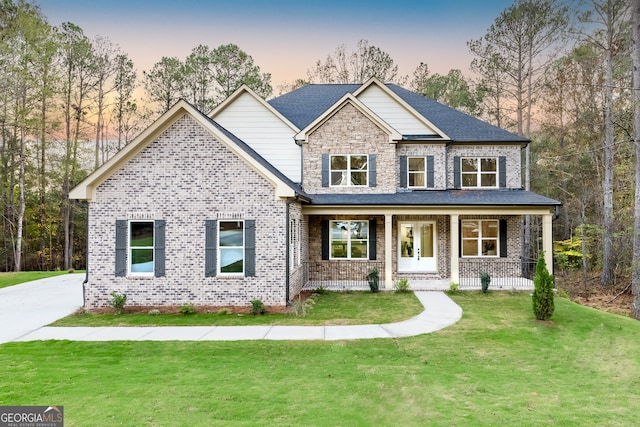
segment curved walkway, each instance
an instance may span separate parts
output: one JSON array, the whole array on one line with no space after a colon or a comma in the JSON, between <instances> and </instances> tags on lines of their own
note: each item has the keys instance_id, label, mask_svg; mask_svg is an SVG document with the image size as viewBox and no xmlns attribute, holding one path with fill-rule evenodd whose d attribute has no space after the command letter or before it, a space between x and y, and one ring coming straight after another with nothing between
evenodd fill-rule
<instances>
[{"instance_id":1,"label":"curved walkway","mask_svg":"<svg viewBox=\"0 0 640 427\"><path fill-rule=\"evenodd\" d=\"M415 291L415 294L426 309L420 314L408 320L387 324L352 325L340 326L294 326L272 325L248 326L203 326L125 327L45 327L56 319L50 320L31 330L9 339L15 341L52 340L103 341L123 340L174 341L255 340L342 340L408 337L433 332L456 323L462 317L462 309L442 292ZM23 308L22 313L25 317L30 310ZM72 313L73 310L58 317ZM81 301L81 285L79 297Z\"/></svg>"}]
</instances>

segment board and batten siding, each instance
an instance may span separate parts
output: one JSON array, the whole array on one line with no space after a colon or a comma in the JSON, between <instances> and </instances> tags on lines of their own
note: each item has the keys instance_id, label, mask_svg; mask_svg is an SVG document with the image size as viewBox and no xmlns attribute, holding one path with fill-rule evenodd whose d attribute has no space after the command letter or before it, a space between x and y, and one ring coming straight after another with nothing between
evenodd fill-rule
<instances>
[{"instance_id":1,"label":"board and batten siding","mask_svg":"<svg viewBox=\"0 0 640 427\"><path fill-rule=\"evenodd\" d=\"M372 85L356 97L357 99L367 106L367 107L401 134L404 135L429 135L438 133L435 130L427 126L413 115L404 107L393 99L379 87L375 85Z\"/></svg>"},{"instance_id":2,"label":"board and batten siding","mask_svg":"<svg viewBox=\"0 0 640 427\"><path fill-rule=\"evenodd\" d=\"M259 154L294 182L301 182L301 148L294 141L294 136L296 132L250 94L244 93L226 108L216 115L213 119L250 146Z\"/></svg>"}]
</instances>

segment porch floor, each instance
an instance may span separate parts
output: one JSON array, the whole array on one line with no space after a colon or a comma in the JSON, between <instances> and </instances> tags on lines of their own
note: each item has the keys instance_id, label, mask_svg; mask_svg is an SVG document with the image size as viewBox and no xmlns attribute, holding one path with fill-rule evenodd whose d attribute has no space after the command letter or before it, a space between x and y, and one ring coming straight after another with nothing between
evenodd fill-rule
<instances>
[{"instance_id":1,"label":"porch floor","mask_svg":"<svg viewBox=\"0 0 640 427\"><path fill-rule=\"evenodd\" d=\"M303 291L311 291L321 287L326 290L331 291L365 291L370 289L367 281L339 281L310 281L303 287ZM507 278L492 278L489 286L489 290L512 290L525 291L534 289L533 281L522 277L509 277ZM450 289L451 279L433 279L429 280L409 279L409 288L414 291L445 291ZM481 290L481 284L479 278L460 278L459 290ZM393 284L387 289L383 280L381 280L379 285L381 290L393 290Z\"/></svg>"}]
</instances>

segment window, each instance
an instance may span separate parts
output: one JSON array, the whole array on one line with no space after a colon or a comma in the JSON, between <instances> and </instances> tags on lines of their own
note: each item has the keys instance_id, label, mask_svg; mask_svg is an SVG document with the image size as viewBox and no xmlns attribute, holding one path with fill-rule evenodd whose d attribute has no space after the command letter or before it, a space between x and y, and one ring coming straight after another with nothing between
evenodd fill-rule
<instances>
[{"instance_id":1,"label":"window","mask_svg":"<svg viewBox=\"0 0 640 427\"><path fill-rule=\"evenodd\" d=\"M498 246L500 239L500 222L497 220L464 220L461 222L462 228L462 257L497 257L500 253Z\"/></svg>"},{"instance_id":2,"label":"window","mask_svg":"<svg viewBox=\"0 0 640 427\"><path fill-rule=\"evenodd\" d=\"M463 157L461 160L461 181L462 187L498 187L498 163L497 158L479 158Z\"/></svg>"},{"instance_id":3,"label":"window","mask_svg":"<svg viewBox=\"0 0 640 427\"><path fill-rule=\"evenodd\" d=\"M244 274L244 221L219 221L219 230L218 234L219 238L218 244L220 261L219 266L219 274Z\"/></svg>"},{"instance_id":4,"label":"window","mask_svg":"<svg viewBox=\"0 0 640 427\"><path fill-rule=\"evenodd\" d=\"M240 220L236 219L222 219L218 220L205 220L205 277L215 277L219 275L238 277L250 277L256 275L255 267L256 251L255 245L256 241L255 234L256 230L255 220L251 219Z\"/></svg>"},{"instance_id":5,"label":"window","mask_svg":"<svg viewBox=\"0 0 640 427\"><path fill-rule=\"evenodd\" d=\"M330 155L330 182L331 186L368 186L368 155Z\"/></svg>"},{"instance_id":6,"label":"window","mask_svg":"<svg viewBox=\"0 0 640 427\"><path fill-rule=\"evenodd\" d=\"M165 275L165 228L166 222L162 220L116 220L115 271L115 277L122 277L129 276L136 277L161 277Z\"/></svg>"},{"instance_id":7,"label":"window","mask_svg":"<svg viewBox=\"0 0 640 427\"><path fill-rule=\"evenodd\" d=\"M369 225L368 221L330 221L330 259L368 259L369 233Z\"/></svg>"},{"instance_id":8,"label":"window","mask_svg":"<svg viewBox=\"0 0 640 427\"><path fill-rule=\"evenodd\" d=\"M154 225L153 221L131 221L129 229L129 271L132 275L141 274L139 275L153 274L154 270Z\"/></svg>"},{"instance_id":9,"label":"window","mask_svg":"<svg viewBox=\"0 0 640 427\"><path fill-rule=\"evenodd\" d=\"M426 159L423 157L407 157L408 186L409 188L422 187L426 187Z\"/></svg>"}]
</instances>

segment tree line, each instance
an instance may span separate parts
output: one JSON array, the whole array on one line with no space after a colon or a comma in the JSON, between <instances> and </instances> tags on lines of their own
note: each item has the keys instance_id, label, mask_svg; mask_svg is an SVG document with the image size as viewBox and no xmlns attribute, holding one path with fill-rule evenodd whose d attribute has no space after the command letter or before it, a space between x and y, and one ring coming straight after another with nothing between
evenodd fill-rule
<instances>
[{"instance_id":1,"label":"tree line","mask_svg":"<svg viewBox=\"0 0 640 427\"><path fill-rule=\"evenodd\" d=\"M582 270L585 276L597 272L604 287L626 278L637 296L640 292L640 158L638 69L637 0L517 0L499 14L484 34L466 43L474 59L470 62L471 78L455 68L445 74L431 73L426 62L419 63L411 76L400 76L392 55L362 39L350 50L343 44L308 68L307 75L277 88L282 93L310 83L361 83L374 75L383 81L398 83L426 96L533 140L524 154L523 187L563 201L564 206L555 222L557 268ZM1 270L79 268L85 264L85 209L66 197L71 188L130 141L138 132L183 97L206 114L244 83L266 99L274 94L270 74L262 71L251 56L232 43L213 48L198 44L186 58L164 57L140 75L128 55L104 37L88 38L80 27L71 23L51 27L36 3L23 0L0 0L0 125L2 174L0 181L2 216ZM538 248L536 219L526 218L524 247ZM635 313L640 318L640 300ZM523 253L526 258L537 254Z\"/></svg>"}]
</instances>

